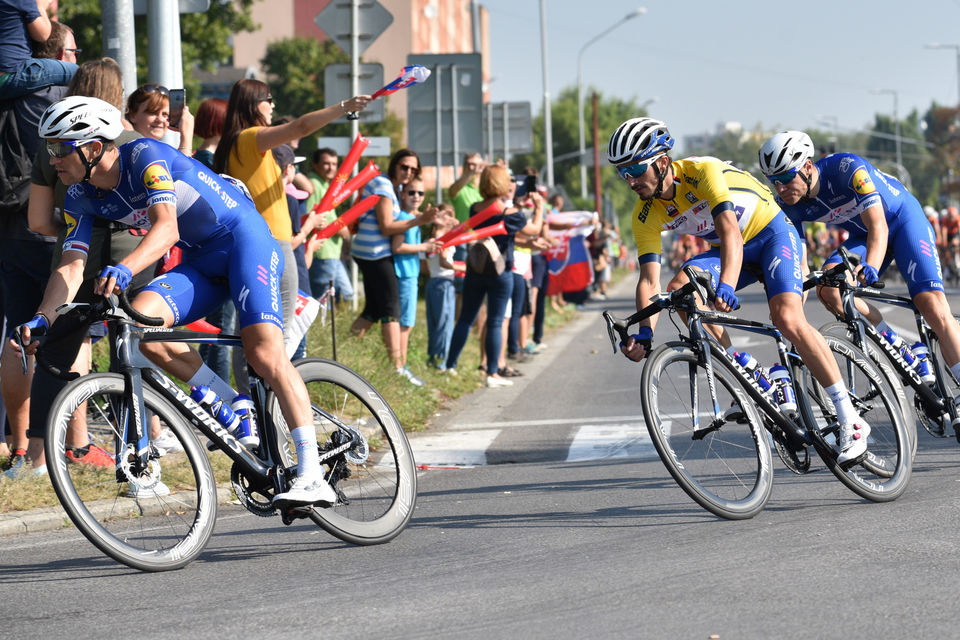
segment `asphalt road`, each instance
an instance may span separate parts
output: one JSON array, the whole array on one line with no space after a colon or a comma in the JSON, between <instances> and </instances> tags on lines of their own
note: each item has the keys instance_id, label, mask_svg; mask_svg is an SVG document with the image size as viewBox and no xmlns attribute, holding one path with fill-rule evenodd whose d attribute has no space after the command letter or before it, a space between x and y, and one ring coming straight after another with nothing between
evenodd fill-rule
<instances>
[{"instance_id":1,"label":"asphalt road","mask_svg":"<svg viewBox=\"0 0 960 640\"><path fill-rule=\"evenodd\" d=\"M483 390L462 401L455 412L439 417L430 433L413 438L419 462L432 468L421 472L418 506L408 530L386 546L353 548L302 521L285 528L277 518L259 519L235 507L222 508L216 533L203 556L182 571L143 575L112 562L72 529L0 539L0 606L4 637L118 637L171 638L241 635L389 638L453 637L476 638L786 638L833 637L856 638L956 637L954 604L960 566L957 531L960 520L960 451L954 440L935 440L923 433L908 492L891 504L871 504L858 498L815 462L816 472L800 477L787 472L778 461L773 495L765 511L751 521L729 522L715 518L693 503L674 483L646 443L637 393L640 367L612 355L599 316L600 303L592 303L576 322L551 338L550 349L522 367L528 374L512 389ZM604 306L626 312L633 303L629 282ZM762 293L744 295L744 313L764 317ZM813 301L807 304L814 325L828 320Z\"/></svg>"}]
</instances>

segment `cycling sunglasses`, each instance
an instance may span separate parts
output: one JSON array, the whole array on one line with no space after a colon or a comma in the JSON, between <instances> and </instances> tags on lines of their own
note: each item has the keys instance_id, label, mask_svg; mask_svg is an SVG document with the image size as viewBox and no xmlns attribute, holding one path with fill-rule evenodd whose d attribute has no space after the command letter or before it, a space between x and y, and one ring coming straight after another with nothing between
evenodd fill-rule
<instances>
[{"instance_id":1,"label":"cycling sunglasses","mask_svg":"<svg viewBox=\"0 0 960 640\"><path fill-rule=\"evenodd\" d=\"M774 185L785 185L794 179L800 169L795 168L785 172L767 177L768 180Z\"/></svg>"},{"instance_id":2,"label":"cycling sunglasses","mask_svg":"<svg viewBox=\"0 0 960 640\"><path fill-rule=\"evenodd\" d=\"M69 141L57 142L47 141L46 146L49 156L59 159L62 159L68 156L77 148L93 141L91 138L87 140Z\"/></svg>"},{"instance_id":3,"label":"cycling sunglasses","mask_svg":"<svg viewBox=\"0 0 960 640\"><path fill-rule=\"evenodd\" d=\"M660 155L659 155L643 162L622 166L618 166L616 169L621 178L625 180L636 179L643 175L654 162L659 159Z\"/></svg>"}]
</instances>

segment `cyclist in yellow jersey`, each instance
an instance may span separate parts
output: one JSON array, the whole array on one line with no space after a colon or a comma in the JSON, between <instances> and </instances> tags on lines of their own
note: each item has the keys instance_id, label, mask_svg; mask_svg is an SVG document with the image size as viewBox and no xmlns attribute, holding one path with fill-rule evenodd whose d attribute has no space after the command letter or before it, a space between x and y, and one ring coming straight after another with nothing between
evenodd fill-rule
<instances>
[{"instance_id":1,"label":"cyclist in yellow jersey","mask_svg":"<svg viewBox=\"0 0 960 640\"><path fill-rule=\"evenodd\" d=\"M726 313L740 306L735 291L756 281L756 277L740 270L744 264L754 266L763 273L772 322L792 344L814 377L822 384L836 407L841 425L838 463L855 463L865 456L870 426L860 417L851 402L838 367L823 337L807 322L802 309L802 243L796 228L785 219L768 188L750 175L715 158L695 157L671 162L668 154L675 144L664 122L648 118L635 118L622 123L609 139L607 158L640 199L634 208L633 230L638 249L639 277L636 293L637 310L646 306L650 298L660 293L661 233L668 230L700 236L712 244L709 250L685 262L712 275L717 294L715 309ZM640 361L650 352L656 315L642 322L638 332L621 345L622 352L633 361ZM669 291L686 285L687 278L681 269L668 284ZM711 328L726 349L732 350L728 335L718 328Z\"/></svg>"}]
</instances>

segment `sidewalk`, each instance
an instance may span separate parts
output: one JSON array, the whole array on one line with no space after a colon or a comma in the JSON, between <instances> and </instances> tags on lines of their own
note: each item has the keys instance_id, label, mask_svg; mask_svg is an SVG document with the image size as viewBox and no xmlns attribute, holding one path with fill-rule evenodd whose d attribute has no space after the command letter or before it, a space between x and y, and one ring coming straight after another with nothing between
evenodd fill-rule
<instances>
[{"instance_id":1,"label":"sidewalk","mask_svg":"<svg viewBox=\"0 0 960 640\"><path fill-rule=\"evenodd\" d=\"M587 304L568 324L555 330L548 337L548 348L523 364L524 376L513 378L514 386L495 389L482 388L459 399L441 415L431 422L427 431L409 436L427 435L452 428L456 424L474 424L488 422L495 418L503 404L511 402L522 393L532 379L548 367L582 329L591 324L601 325L600 311L603 307L603 301L595 301ZM74 526L61 506L24 511L0 513L0 538L15 535L54 530ZM632 297L636 282L635 275L628 273L622 280L611 288L608 294L610 298ZM128 508L137 513L140 509L134 499L118 498L122 505L112 500L103 505L104 515ZM230 487L220 487L218 491L218 503L223 504L236 501ZM491 395L496 396L498 402L490 403Z\"/></svg>"}]
</instances>

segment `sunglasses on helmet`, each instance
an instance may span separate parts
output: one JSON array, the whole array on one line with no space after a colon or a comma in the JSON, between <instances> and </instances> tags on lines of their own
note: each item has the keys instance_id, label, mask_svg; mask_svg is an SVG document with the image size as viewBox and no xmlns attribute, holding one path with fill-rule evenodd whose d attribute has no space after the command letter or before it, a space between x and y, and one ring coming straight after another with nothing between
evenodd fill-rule
<instances>
[{"instance_id":1,"label":"sunglasses on helmet","mask_svg":"<svg viewBox=\"0 0 960 640\"><path fill-rule=\"evenodd\" d=\"M776 175L767 176L767 179L774 185L785 185L795 178L799 169L795 168Z\"/></svg>"},{"instance_id":2,"label":"sunglasses on helmet","mask_svg":"<svg viewBox=\"0 0 960 640\"><path fill-rule=\"evenodd\" d=\"M79 147L94 141L90 139L87 140L67 141L58 142L52 141L47 141L46 146L49 155L54 158L63 159Z\"/></svg>"}]
</instances>

